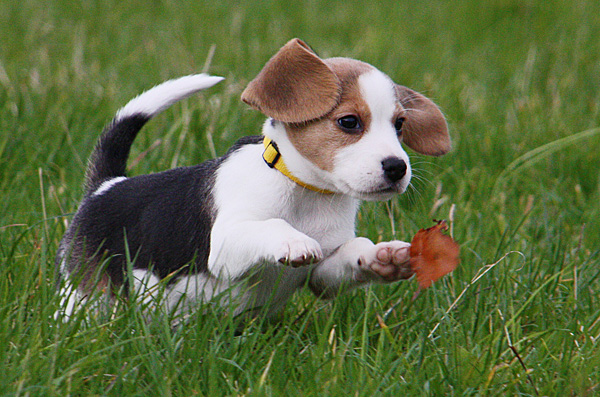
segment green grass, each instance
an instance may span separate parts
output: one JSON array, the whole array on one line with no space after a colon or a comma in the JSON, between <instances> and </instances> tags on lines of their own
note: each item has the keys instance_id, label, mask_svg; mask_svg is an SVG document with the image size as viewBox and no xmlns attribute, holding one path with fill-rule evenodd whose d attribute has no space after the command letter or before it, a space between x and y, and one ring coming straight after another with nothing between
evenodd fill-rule
<instances>
[{"instance_id":1,"label":"green grass","mask_svg":"<svg viewBox=\"0 0 600 397\"><path fill-rule=\"evenodd\" d=\"M592 395L600 391L600 132L600 3L596 1L401 1L213 2L90 2L25 0L0 2L0 354L0 393L8 395L393 395ZM158 139L162 141L131 169L133 175L197 163L223 152L239 136L258 133L262 117L238 101L242 89L274 52L291 37L302 37L323 56L351 56L374 64L398 82L425 93L442 107L450 123L455 150L439 160L412 155L417 175L412 192L389 203L364 204L359 216L358 233L373 239L407 239L434 219L453 217L453 234L462 246L462 266L414 300L415 281L375 287L347 294L332 302L318 301L307 292L299 293L276 320L259 319L245 325L214 308L203 307L183 325L172 328L168 318L158 316L147 322L135 305L123 303L112 317L81 315L61 326L51 318L58 304L53 287L53 259L59 240L79 201L86 160L102 127L127 100L163 80L203 70L212 45L216 46L209 70L228 79L208 92L178 104L150 123L136 142L131 158L137 158Z\"/></svg>"}]
</instances>

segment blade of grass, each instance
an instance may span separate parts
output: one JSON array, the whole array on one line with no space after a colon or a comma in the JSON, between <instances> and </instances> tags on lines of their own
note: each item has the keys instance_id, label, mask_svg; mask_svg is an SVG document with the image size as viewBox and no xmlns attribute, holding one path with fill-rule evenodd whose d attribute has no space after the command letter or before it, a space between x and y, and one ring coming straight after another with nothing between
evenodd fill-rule
<instances>
[{"instance_id":1,"label":"blade of grass","mask_svg":"<svg viewBox=\"0 0 600 397\"><path fill-rule=\"evenodd\" d=\"M492 196L496 196L510 178L517 172L524 168L531 166L547 157L576 143L583 140L595 137L596 135L600 135L600 128L593 128L553 141L538 147L524 154L513 161L503 170L497 178L492 191Z\"/></svg>"},{"instance_id":2,"label":"blade of grass","mask_svg":"<svg viewBox=\"0 0 600 397\"><path fill-rule=\"evenodd\" d=\"M516 253L524 257L524 254L518 251L510 251L500 258L499 260L492 264L481 267L476 274L470 282L463 290L455 300L451 304L437 324L433 328L429 333L427 337L432 338L436 330L437 330L441 323L462 298L468 289L483 277L487 273L491 270L507 257L511 254Z\"/></svg>"}]
</instances>

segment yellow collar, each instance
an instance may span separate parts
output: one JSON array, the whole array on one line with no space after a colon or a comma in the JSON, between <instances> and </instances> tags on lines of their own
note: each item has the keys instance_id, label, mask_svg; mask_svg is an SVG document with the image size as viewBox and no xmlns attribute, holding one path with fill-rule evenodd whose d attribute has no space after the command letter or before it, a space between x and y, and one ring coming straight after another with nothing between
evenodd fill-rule
<instances>
[{"instance_id":1,"label":"yellow collar","mask_svg":"<svg viewBox=\"0 0 600 397\"><path fill-rule=\"evenodd\" d=\"M263 142L265 149L263 153L263 159L270 168L274 168L299 185L303 187L322 194L334 194L334 192L328 190L315 187L302 181L293 175L291 173L284 162L277 146L270 138L264 137Z\"/></svg>"}]
</instances>

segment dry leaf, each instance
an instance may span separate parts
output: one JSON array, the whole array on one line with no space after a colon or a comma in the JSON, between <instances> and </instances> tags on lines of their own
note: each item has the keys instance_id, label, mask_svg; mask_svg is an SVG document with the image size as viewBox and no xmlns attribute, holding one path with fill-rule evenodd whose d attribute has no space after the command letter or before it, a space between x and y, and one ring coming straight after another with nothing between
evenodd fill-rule
<instances>
[{"instance_id":1,"label":"dry leaf","mask_svg":"<svg viewBox=\"0 0 600 397\"><path fill-rule=\"evenodd\" d=\"M448 227L445 221L438 221L436 225L426 229L422 229L417 232L413 238L410 249L410 264L412 269L415 273L420 289L428 288L432 283L455 269L460 261L459 255L460 247L451 237L443 233Z\"/></svg>"}]
</instances>

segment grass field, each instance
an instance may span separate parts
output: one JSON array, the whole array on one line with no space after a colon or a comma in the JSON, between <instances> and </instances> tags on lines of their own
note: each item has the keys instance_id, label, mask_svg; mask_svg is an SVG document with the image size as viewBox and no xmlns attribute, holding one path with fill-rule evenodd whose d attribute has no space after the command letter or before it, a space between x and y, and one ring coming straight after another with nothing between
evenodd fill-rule
<instances>
[{"instance_id":1,"label":"grass field","mask_svg":"<svg viewBox=\"0 0 600 397\"><path fill-rule=\"evenodd\" d=\"M600 392L600 75L600 2L595 0L381 1L234 2L120 1L87 2L21 0L0 3L0 395L359 395L592 395ZM388 203L365 204L360 211L358 233L374 240L407 239L433 219L452 218L453 235L462 244L462 266L414 300L415 281L354 291L332 302L317 301L308 291L298 294L278 319L243 324L215 308L205 307L182 326L173 328L163 315L146 322L137 306L123 303L112 318L81 315L62 325L51 317L59 304L53 288L55 251L80 198L85 162L102 128L118 108L140 92L166 79L204 70L228 78L216 88L178 104L150 123L137 140L132 155L131 174L159 171L177 165L190 165L223 153L237 137L258 133L262 117L238 101L244 86L279 47L292 37L304 38L321 56L350 56L370 62L397 81L433 97L447 116L454 142L454 152L437 160L410 154L417 174L411 192Z\"/></svg>"}]
</instances>

